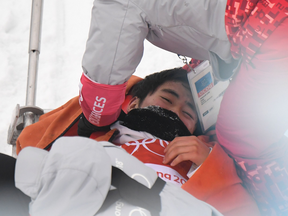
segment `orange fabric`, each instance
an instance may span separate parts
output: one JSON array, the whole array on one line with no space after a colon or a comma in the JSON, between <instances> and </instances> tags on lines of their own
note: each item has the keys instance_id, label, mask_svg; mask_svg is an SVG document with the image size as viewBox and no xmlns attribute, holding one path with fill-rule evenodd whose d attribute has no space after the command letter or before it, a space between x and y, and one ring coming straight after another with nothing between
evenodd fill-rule
<instances>
[{"instance_id":1,"label":"orange fabric","mask_svg":"<svg viewBox=\"0 0 288 216\"><path fill-rule=\"evenodd\" d=\"M78 96L77 96L66 103L62 106L48 113L41 116L38 122L26 127L20 134L16 142L16 151L17 155L24 147L31 146L37 147L43 149L45 148L62 134L80 115L82 111L78 102Z\"/></svg>"},{"instance_id":2,"label":"orange fabric","mask_svg":"<svg viewBox=\"0 0 288 216\"><path fill-rule=\"evenodd\" d=\"M115 133L116 129L112 129L114 130L110 130L109 132L104 133L101 135L98 134L100 133L95 132L91 134L90 138L95 140L98 141L109 141L109 140L113 135Z\"/></svg>"},{"instance_id":3,"label":"orange fabric","mask_svg":"<svg viewBox=\"0 0 288 216\"><path fill-rule=\"evenodd\" d=\"M242 185L242 181L237 175L233 160L226 154L219 144L215 144L212 151L208 157L201 166L194 174L186 183L182 185L182 188L197 198L206 202L213 206L218 210L225 215L232 215L230 216L241 215L260 215L258 208L256 203Z\"/></svg>"},{"instance_id":4,"label":"orange fabric","mask_svg":"<svg viewBox=\"0 0 288 216\"><path fill-rule=\"evenodd\" d=\"M51 143L55 141L58 137L62 135L71 136L77 136L77 128L78 122L73 122L78 118L82 112L81 108L78 101L79 97L77 96L58 108L51 111L47 113L42 115L36 123L26 127L20 134L16 142L16 151L17 155L24 147L31 146L37 147L43 149L47 147ZM126 88L126 94L128 94L133 85L143 79L133 75L128 81ZM126 112L128 103L131 97L127 95L122 107Z\"/></svg>"}]
</instances>

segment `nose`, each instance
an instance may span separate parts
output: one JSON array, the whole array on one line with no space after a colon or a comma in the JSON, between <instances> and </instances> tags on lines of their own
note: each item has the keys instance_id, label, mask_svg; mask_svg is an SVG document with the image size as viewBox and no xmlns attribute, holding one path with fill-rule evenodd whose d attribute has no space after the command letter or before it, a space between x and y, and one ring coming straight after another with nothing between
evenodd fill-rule
<instances>
[{"instance_id":1,"label":"nose","mask_svg":"<svg viewBox=\"0 0 288 216\"><path fill-rule=\"evenodd\" d=\"M181 117L180 113L181 115L181 111L180 107L176 106L173 107L169 110L171 111L178 115L179 119Z\"/></svg>"}]
</instances>

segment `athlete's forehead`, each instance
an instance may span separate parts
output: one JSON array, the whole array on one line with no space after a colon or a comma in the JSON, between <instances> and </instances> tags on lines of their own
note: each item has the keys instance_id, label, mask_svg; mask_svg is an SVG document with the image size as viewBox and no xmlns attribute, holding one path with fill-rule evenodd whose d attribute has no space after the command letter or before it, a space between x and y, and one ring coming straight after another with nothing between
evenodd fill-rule
<instances>
[{"instance_id":1,"label":"athlete's forehead","mask_svg":"<svg viewBox=\"0 0 288 216\"><path fill-rule=\"evenodd\" d=\"M186 97L193 101L193 100L190 88L188 84L182 82L174 81L167 81L157 88L156 91L158 90L164 92L169 93L174 96L178 98L182 97Z\"/></svg>"}]
</instances>

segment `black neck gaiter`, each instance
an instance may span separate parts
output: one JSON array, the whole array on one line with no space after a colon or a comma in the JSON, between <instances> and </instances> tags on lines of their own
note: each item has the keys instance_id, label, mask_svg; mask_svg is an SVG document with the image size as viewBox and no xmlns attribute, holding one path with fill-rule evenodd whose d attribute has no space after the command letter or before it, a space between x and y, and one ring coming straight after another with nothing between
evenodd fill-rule
<instances>
[{"instance_id":1,"label":"black neck gaiter","mask_svg":"<svg viewBox=\"0 0 288 216\"><path fill-rule=\"evenodd\" d=\"M142 131L147 132L161 139L168 141L172 141L175 137L180 136L187 136L192 135L187 128L177 115L173 112L162 108L157 106L150 106L145 108L139 108L131 110L125 117L121 123L121 125L125 126L133 130L138 131Z\"/></svg>"}]
</instances>

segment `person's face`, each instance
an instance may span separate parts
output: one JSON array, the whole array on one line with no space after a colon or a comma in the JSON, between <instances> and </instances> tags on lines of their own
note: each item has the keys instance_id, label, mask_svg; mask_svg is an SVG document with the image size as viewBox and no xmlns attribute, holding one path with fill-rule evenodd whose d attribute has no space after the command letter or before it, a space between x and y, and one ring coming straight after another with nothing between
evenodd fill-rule
<instances>
[{"instance_id":1,"label":"person's face","mask_svg":"<svg viewBox=\"0 0 288 216\"><path fill-rule=\"evenodd\" d=\"M156 91L152 94L148 94L141 104L139 104L139 98L133 98L129 103L127 111L129 111L135 108L142 108L147 107L151 105L155 105L160 107L171 111L177 114L178 116L192 134L196 128L196 124L198 120L191 92L189 86L185 86L181 82L167 81L156 89Z\"/></svg>"}]
</instances>

